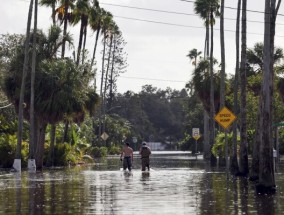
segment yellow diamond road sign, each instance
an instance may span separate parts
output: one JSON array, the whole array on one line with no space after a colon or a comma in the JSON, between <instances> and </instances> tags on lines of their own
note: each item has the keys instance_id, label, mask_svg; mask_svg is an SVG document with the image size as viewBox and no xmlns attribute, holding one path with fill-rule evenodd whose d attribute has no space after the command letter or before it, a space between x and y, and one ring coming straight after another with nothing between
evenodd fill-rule
<instances>
[{"instance_id":1,"label":"yellow diamond road sign","mask_svg":"<svg viewBox=\"0 0 284 215\"><path fill-rule=\"evenodd\" d=\"M192 137L196 140L198 140L200 138L199 129L200 128L192 128Z\"/></svg>"},{"instance_id":2,"label":"yellow diamond road sign","mask_svg":"<svg viewBox=\"0 0 284 215\"><path fill-rule=\"evenodd\" d=\"M105 131L101 136L102 139L104 140L108 139L109 136Z\"/></svg>"},{"instance_id":3,"label":"yellow diamond road sign","mask_svg":"<svg viewBox=\"0 0 284 215\"><path fill-rule=\"evenodd\" d=\"M214 118L219 124L220 125L225 129L227 129L236 119L237 118L228 108L224 107L219 111L220 112L216 114Z\"/></svg>"}]
</instances>

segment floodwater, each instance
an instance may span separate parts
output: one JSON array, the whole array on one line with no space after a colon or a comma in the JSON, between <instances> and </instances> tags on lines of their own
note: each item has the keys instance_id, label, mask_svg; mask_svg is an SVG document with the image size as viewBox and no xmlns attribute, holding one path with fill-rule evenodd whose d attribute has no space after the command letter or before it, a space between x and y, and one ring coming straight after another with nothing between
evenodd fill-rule
<instances>
[{"instance_id":1,"label":"floodwater","mask_svg":"<svg viewBox=\"0 0 284 215\"><path fill-rule=\"evenodd\" d=\"M177 215L182 214L234 215L255 214L261 215L284 214L284 173L276 173L277 191L276 195L258 195L254 189L254 184L246 179L230 177L228 181L223 168L210 169L203 161L200 156L198 160L186 154L171 154L159 153L153 155L151 161L152 170L148 172L140 172L140 159L136 158L134 162L134 168L131 173L120 171L121 166L119 156L99 161L94 165L59 169L51 169L31 174L22 170L22 174L0 171L0 214L17 214L26 215L51 214L62 215L67 214L78 215L89 214L138 215L143 214L156 215L173 214Z\"/></svg>"}]
</instances>

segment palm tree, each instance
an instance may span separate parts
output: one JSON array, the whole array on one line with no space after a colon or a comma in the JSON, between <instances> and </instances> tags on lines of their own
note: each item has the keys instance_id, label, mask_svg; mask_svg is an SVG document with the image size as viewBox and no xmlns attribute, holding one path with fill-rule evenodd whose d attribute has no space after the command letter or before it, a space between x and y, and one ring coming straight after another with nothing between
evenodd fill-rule
<instances>
[{"instance_id":1,"label":"palm tree","mask_svg":"<svg viewBox=\"0 0 284 215\"><path fill-rule=\"evenodd\" d=\"M276 0L265 0L265 15L264 36L263 63L264 61L263 68L262 92L261 113L262 117L261 130L261 138L259 158L259 183L256 188L258 192L265 193L270 192L275 192L275 180L273 164L273 146L272 123L272 103L274 75L273 68L274 42L276 17L282 0L279 0L276 5Z\"/></svg>"},{"instance_id":2,"label":"palm tree","mask_svg":"<svg viewBox=\"0 0 284 215\"><path fill-rule=\"evenodd\" d=\"M234 107L233 109L235 114L238 115L239 111L238 110L238 99L239 79L239 48L240 40L239 35L240 35L239 31L240 27L240 18L241 0L238 0L237 9L236 29L236 64L234 80ZM237 151L237 122L233 122L233 136L232 153L230 159L230 168L231 172L233 175L237 175L239 173L239 169Z\"/></svg>"},{"instance_id":3,"label":"palm tree","mask_svg":"<svg viewBox=\"0 0 284 215\"><path fill-rule=\"evenodd\" d=\"M29 153L28 168L31 172L36 170L35 159L34 155L35 155L34 149L35 147L35 126L34 99L35 95L34 94L35 75L36 63L36 42L37 36L36 38L37 32L37 25L38 5L38 0L35 0L34 19L33 41L32 60L31 82L31 86L30 109L30 138Z\"/></svg>"},{"instance_id":4,"label":"palm tree","mask_svg":"<svg viewBox=\"0 0 284 215\"><path fill-rule=\"evenodd\" d=\"M262 42L257 42L251 50L251 48L247 50L247 61L250 67L252 68L255 75L259 74L263 72L263 50L264 46ZM278 63L284 58L283 49L279 47L274 47L273 62L273 66Z\"/></svg>"},{"instance_id":5,"label":"palm tree","mask_svg":"<svg viewBox=\"0 0 284 215\"><path fill-rule=\"evenodd\" d=\"M221 55L221 61L220 86L220 109L224 107L225 105L225 73L226 75L225 68L226 63L225 58L225 48L224 29L224 0L221 0L220 20L220 35ZM228 158L228 149L227 134L227 130L225 130L225 157L221 156L219 158L219 163L222 164L226 163L226 168L228 171L228 163L229 165ZM221 130L223 130L222 127Z\"/></svg>"},{"instance_id":6,"label":"palm tree","mask_svg":"<svg viewBox=\"0 0 284 215\"><path fill-rule=\"evenodd\" d=\"M40 0L40 5L47 6L47 7L51 7L52 11L52 22L54 26L56 23L55 14L56 4L58 0Z\"/></svg>"},{"instance_id":7,"label":"palm tree","mask_svg":"<svg viewBox=\"0 0 284 215\"><path fill-rule=\"evenodd\" d=\"M226 63L225 58L225 48L224 31L224 0L221 0L221 4L220 19L220 35L221 53L221 80L220 87L220 106L221 108L224 107L225 103L225 73L226 75L225 68Z\"/></svg>"},{"instance_id":8,"label":"palm tree","mask_svg":"<svg viewBox=\"0 0 284 215\"><path fill-rule=\"evenodd\" d=\"M93 31L96 32L96 36L95 41L92 58L91 63L91 68L92 68L94 63L96 52L99 35L101 32L102 26L102 22L103 18L107 12L102 8L101 8L97 5L96 7L96 5L91 8L90 17L91 15L90 22L90 26Z\"/></svg>"},{"instance_id":9,"label":"palm tree","mask_svg":"<svg viewBox=\"0 0 284 215\"><path fill-rule=\"evenodd\" d=\"M196 70L196 68L198 55L199 57L202 53L203 52L199 51L195 48L191 50L190 50L187 56L188 57L189 57L192 62L192 63L195 67Z\"/></svg>"},{"instance_id":10,"label":"palm tree","mask_svg":"<svg viewBox=\"0 0 284 215\"><path fill-rule=\"evenodd\" d=\"M110 36L109 33L114 23L112 18L113 18L111 13L107 12L102 18L102 23L103 41L103 45L102 64L102 70L100 88L100 96L102 100L101 107L99 115L100 122L99 131L99 136L101 136L102 130L101 123L101 119L103 111L103 87L104 83L105 67L105 60L106 48L107 38ZM107 81L106 79L105 81Z\"/></svg>"},{"instance_id":11,"label":"palm tree","mask_svg":"<svg viewBox=\"0 0 284 215\"><path fill-rule=\"evenodd\" d=\"M22 79L20 92L19 103L18 122L18 131L17 142L16 155L13 166L16 171L21 171L21 152L22 140L23 120L23 109L25 104L24 103L24 95L26 78L28 67L29 56L28 56L30 37L30 32L32 15L33 1L34 0L30 0L27 25L26 36L25 46L24 57L23 70L22 75Z\"/></svg>"},{"instance_id":12,"label":"palm tree","mask_svg":"<svg viewBox=\"0 0 284 215\"><path fill-rule=\"evenodd\" d=\"M198 97L203 105L203 107L208 114L210 111L211 106L210 101L210 74L209 69L210 65L210 61L203 59L197 64L197 65L196 69L194 71L192 81L194 86L195 92L196 92ZM216 89L215 89L214 93L215 101L215 105L213 106L218 106L220 101L219 99L220 95L220 91ZM214 75L214 83L219 86L219 77L216 75ZM218 64L216 60L214 60L214 64Z\"/></svg>"},{"instance_id":13,"label":"palm tree","mask_svg":"<svg viewBox=\"0 0 284 215\"><path fill-rule=\"evenodd\" d=\"M246 23L246 16L247 0L243 0L242 3L242 23L241 44L241 58L240 75L240 79L241 83L240 84L241 89L240 96L241 94L240 115L240 120L241 126L240 133L241 137L240 150L240 172L242 175L246 175L249 173L248 164L248 156L247 135L247 124L246 103L246 88L247 82L246 71L247 49L246 32L247 28Z\"/></svg>"},{"instance_id":14,"label":"palm tree","mask_svg":"<svg viewBox=\"0 0 284 215\"><path fill-rule=\"evenodd\" d=\"M205 20L205 24L210 26L210 31L211 35L210 42L210 105L209 124L210 138L209 140L210 144L209 144L211 148L213 147L215 140L215 134L214 117L215 113L214 100L214 85L213 62L214 32L214 28L213 28L215 21L215 16L218 15L219 4L219 0L196 0L194 4L195 8L194 8L196 13L200 15L201 18ZM211 156L210 158L212 166L216 164L216 158L211 152Z\"/></svg>"},{"instance_id":15,"label":"palm tree","mask_svg":"<svg viewBox=\"0 0 284 215\"><path fill-rule=\"evenodd\" d=\"M63 24L63 42L61 47L62 49L61 54L61 58L64 58L65 54L65 49L66 43L68 40L68 39L70 36L67 31L68 23L70 23L72 21L73 17L72 11L74 8L74 0L40 0L40 4L46 6L51 7L52 9L52 13L53 25L55 25L56 17L60 22L60 24ZM58 2L59 6L57 7L56 8Z\"/></svg>"},{"instance_id":16,"label":"palm tree","mask_svg":"<svg viewBox=\"0 0 284 215\"><path fill-rule=\"evenodd\" d=\"M86 40L88 23L89 19L90 8L89 1L87 0L78 0L76 3L75 10L74 8L73 13L72 24L76 25L80 20L81 24L80 27L79 40L78 44L77 55L76 64L79 65L80 58L83 40L84 37L84 41ZM84 54L84 51L83 52Z\"/></svg>"}]
</instances>

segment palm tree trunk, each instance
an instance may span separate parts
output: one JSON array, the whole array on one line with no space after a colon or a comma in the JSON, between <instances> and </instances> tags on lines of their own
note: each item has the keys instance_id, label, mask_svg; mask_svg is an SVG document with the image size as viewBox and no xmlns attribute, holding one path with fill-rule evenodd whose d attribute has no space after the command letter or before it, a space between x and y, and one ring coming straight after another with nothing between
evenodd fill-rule
<instances>
[{"instance_id":1,"label":"palm tree trunk","mask_svg":"<svg viewBox=\"0 0 284 215\"><path fill-rule=\"evenodd\" d=\"M263 118L261 133L262 131L262 137L260 146L259 169L259 183L257 187L257 191L266 193L275 192L275 180L273 162L273 148L272 115L273 81L274 76L273 71L274 44L275 28L275 24L276 18L281 1L279 0L276 7L276 0L266 0L265 5L264 46L263 52L264 54L263 59L264 65L262 91L262 97L263 95L262 104L262 114Z\"/></svg>"},{"instance_id":2,"label":"palm tree trunk","mask_svg":"<svg viewBox=\"0 0 284 215\"><path fill-rule=\"evenodd\" d=\"M79 39L77 51L77 56L76 65L79 65L81 52L82 45L84 32L84 26L82 20L81 23L80 28Z\"/></svg>"},{"instance_id":3,"label":"palm tree trunk","mask_svg":"<svg viewBox=\"0 0 284 215\"><path fill-rule=\"evenodd\" d=\"M240 70L241 88L241 107L240 111L241 119L241 128L240 135L241 133L240 154L240 172L241 174L246 176L249 172L248 165L248 161L247 130L247 123L246 102L246 85L247 81L246 76L246 47L247 49L246 40L246 14L247 0L243 0L242 5L242 35L241 42L242 40L241 51L241 66Z\"/></svg>"},{"instance_id":4,"label":"palm tree trunk","mask_svg":"<svg viewBox=\"0 0 284 215\"><path fill-rule=\"evenodd\" d=\"M91 64L91 68L93 66L95 58L97 46L99 36L100 28L98 28L96 32L96 36L94 48L93 53Z\"/></svg>"},{"instance_id":5,"label":"palm tree trunk","mask_svg":"<svg viewBox=\"0 0 284 215\"><path fill-rule=\"evenodd\" d=\"M209 116L206 110L203 111L204 119L203 118L204 122L204 140L203 145L204 151L203 155L204 159L209 160L210 160L211 154L209 142Z\"/></svg>"},{"instance_id":6,"label":"palm tree trunk","mask_svg":"<svg viewBox=\"0 0 284 215\"><path fill-rule=\"evenodd\" d=\"M25 46L25 55L24 59L23 72L21 86L19 104L18 123L18 131L16 153L14 162L13 166L16 171L21 171L21 154L23 125L23 118L24 98L24 93L25 89L26 77L28 69L28 65L29 57L28 53L29 49L30 35L31 22L32 16L33 0L30 0L27 25L26 37Z\"/></svg>"},{"instance_id":7,"label":"palm tree trunk","mask_svg":"<svg viewBox=\"0 0 284 215\"><path fill-rule=\"evenodd\" d=\"M34 153L35 137L35 124L34 119L35 121L34 112L34 91L35 77L36 57L36 44L37 26L38 0L35 0L34 19L33 41L32 61L31 83L31 88L30 107L30 137L29 150L28 169L30 171L36 171L35 161L34 157Z\"/></svg>"},{"instance_id":8,"label":"palm tree trunk","mask_svg":"<svg viewBox=\"0 0 284 215\"><path fill-rule=\"evenodd\" d=\"M52 22L54 26L56 25L55 12L55 6L56 2L55 0L53 4L52 2Z\"/></svg>"},{"instance_id":9,"label":"palm tree trunk","mask_svg":"<svg viewBox=\"0 0 284 215\"><path fill-rule=\"evenodd\" d=\"M82 64L84 64L85 58L85 51L87 36L87 26L85 26L84 31L84 39L83 44L82 59Z\"/></svg>"},{"instance_id":10,"label":"palm tree trunk","mask_svg":"<svg viewBox=\"0 0 284 215\"><path fill-rule=\"evenodd\" d=\"M259 104L257 116L257 120L256 131L253 148L252 161L250 175L250 179L251 181L255 181L259 179L259 153L262 136L262 133L261 128L262 130L261 124L263 121L262 114L262 95L260 95L259 98Z\"/></svg>"},{"instance_id":11,"label":"palm tree trunk","mask_svg":"<svg viewBox=\"0 0 284 215\"><path fill-rule=\"evenodd\" d=\"M222 108L225 104L225 64L226 66L225 57L225 48L224 31L224 0L221 0L221 7L220 24L220 35L221 53L221 75L220 92L220 108Z\"/></svg>"},{"instance_id":12,"label":"palm tree trunk","mask_svg":"<svg viewBox=\"0 0 284 215\"><path fill-rule=\"evenodd\" d=\"M38 124L37 130L38 128L37 135L37 147L35 156L36 160L36 165L37 169L42 169L43 167L43 158L44 152L45 134L47 124L41 120L38 120L37 126Z\"/></svg>"},{"instance_id":13,"label":"palm tree trunk","mask_svg":"<svg viewBox=\"0 0 284 215\"><path fill-rule=\"evenodd\" d=\"M101 81L100 92L101 102L101 106L99 114L99 137L101 136L102 132L102 124L101 120L102 121L103 105L103 91L104 75L104 69L105 59L106 43L106 33L104 33L103 51L102 62L102 68Z\"/></svg>"},{"instance_id":14,"label":"palm tree trunk","mask_svg":"<svg viewBox=\"0 0 284 215\"><path fill-rule=\"evenodd\" d=\"M239 112L238 105L238 99L239 79L239 46L240 38L239 40L240 32L240 18L241 0L238 0L237 12L236 27L236 66L235 71L234 90L234 112L237 116ZM237 120L233 125L233 139L232 150L232 154L230 158L230 168L231 172L233 175L237 175L239 173L239 169L237 153Z\"/></svg>"},{"instance_id":15,"label":"palm tree trunk","mask_svg":"<svg viewBox=\"0 0 284 215\"><path fill-rule=\"evenodd\" d=\"M104 87L104 91L103 95L104 101L104 115L106 111L106 94L107 86L108 78L110 63L112 52L113 36L114 35L111 35L110 40L110 44L108 56L107 65L105 76Z\"/></svg>"},{"instance_id":16,"label":"palm tree trunk","mask_svg":"<svg viewBox=\"0 0 284 215\"><path fill-rule=\"evenodd\" d=\"M65 0L64 13L64 22L63 37L62 50L61 54L61 58L64 58L65 54L66 37L67 33L67 28L68 22L67 18L69 5L69 0Z\"/></svg>"},{"instance_id":17,"label":"palm tree trunk","mask_svg":"<svg viewBox=\"0 0 284 215\"><path fill-rule=\"evenodd\" d=\"M56 137L56 125L54 124L51 125L50 138L50 146L48 156L47 162L46 166L53 166L54 154L55 141Z\"/></svg>"},{"instance_id":18,"label":"palm tree trunk","mask_svg":"<svg viewBox=\"0 0 284 215\"><path fill-rule=\"evenodd\" d=\"M114 47L112 53L112 64L110 78L110 83L109 98L108 108L109 110L112 106L113 96L113 79L114 71L115 55L116 47L116 43L115 41L117 40L114 40Z\"/></svg>"},{"instance_id":19,"label":"palm tree trunk","mask_svg":"<svg viewBox=\"0 0 284 215\"><path fill-rule=\"evenodd\" d=\"M211 10L210 18L211 32L210 31L211 35L210 54L210 121L209 125L210 135L210 148L211 150L215 142L215 128L214 117L215 113L214 98L214 82L213 63L213 58L214 42L213 15L213 11ZM215 156L214 156L212 152L211 151L211 155L210 162L212 166L216 165L217 161Z\"/></svg>"},{"instance_id":20,"label":"palm tree trunk","mask_svg":"<svg viewBox=\"0 0 284 215\"><path fill-rule=\"evenodd\" d=\"M221 54L221 72L220 77L221 75L220 86L220 109L224 107L225 105L225 64L226 66L225 59L225 49L224 30L224 0L221 0L220 20L220 36ZM219 164L228 164L227 157L228 159L228 146L229 145L225 144L225 155L224 157L222 156L219 157ZM227 132L222 127L221 130L223 132Z\"/></svg>"},{"instance_id":21,"label":"palm tree trunk","mask_svg":"<svg viewBox=\"0 0 284 215\"><path fill-rule=\"evenodd\" d=\"M209 124L210 118L206 110L204 108L204 158L209 160L211 157L211 152L210 141ZM206 25L206 34L205 43L204 58L208 59L209 55L209 30L208 19L209 19L208 17L205 21Z\"/></svg>"},{"instance_id":22,"label":"palm tree trunk","mask_svg":"<svg viewBox=\"0 0 284 215\"><path fill-rule=\"evenodd\" d=\"M97 47L98 39L100 30L100 26L97 30L96 35L95 43L93 53L91 64L90 68L91 66L91 70L92 68L94 63L95 57ZM94 82L94 86L96 89L96 75L95 73Z\"/></svg>"}]
</instances>

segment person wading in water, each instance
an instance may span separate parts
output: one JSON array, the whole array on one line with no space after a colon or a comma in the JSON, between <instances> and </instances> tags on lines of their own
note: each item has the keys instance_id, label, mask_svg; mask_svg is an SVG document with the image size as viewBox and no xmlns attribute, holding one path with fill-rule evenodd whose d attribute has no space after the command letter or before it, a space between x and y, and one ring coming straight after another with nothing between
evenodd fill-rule
<instances>
[{"instance_id":1,"label":"person wading in water","mask_svg":"<svg viewBox=\"0 0 284 215\"><path fill-rule=\"evenodd\" d=\"M141 155L141 159L142 171L145 171L147 166L148 171L150 171L150 159L149 157L151 153L151 149L146 145L146 142L142 142L142 147L140 149L139 154Z\"/></svg>"},{"instance_id":2,"label":"person wading in water","mask_svg":"<svg viewBox=\"0 0 284 215\"><path fill-rule=\"evenodd\" d=\"M130 144L126 142L121 153L120 159L122 162L122 157L124 157L123 160L123 170L126 170L127 167L130 172L132 168L133 158L133 149L128 145Z\"/></svg>"}]
</instances>

